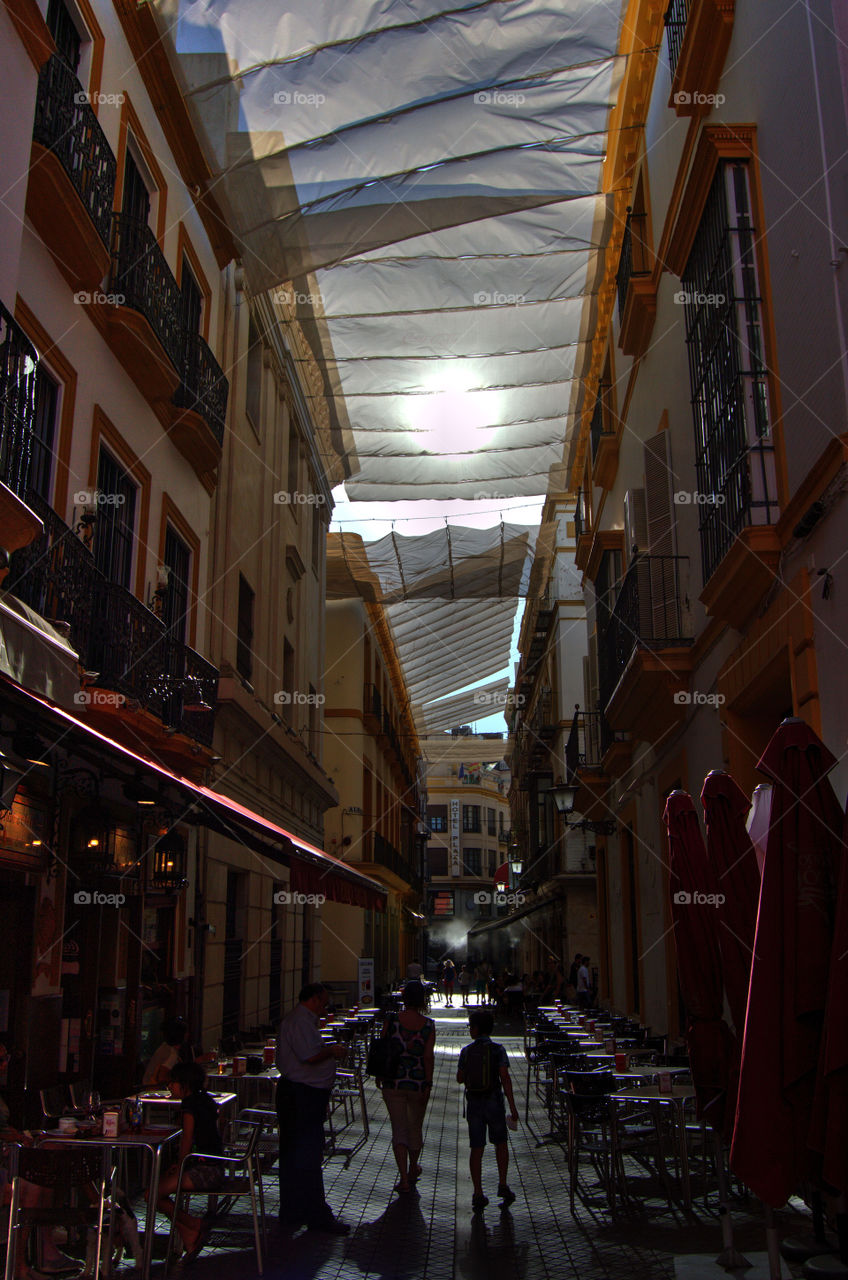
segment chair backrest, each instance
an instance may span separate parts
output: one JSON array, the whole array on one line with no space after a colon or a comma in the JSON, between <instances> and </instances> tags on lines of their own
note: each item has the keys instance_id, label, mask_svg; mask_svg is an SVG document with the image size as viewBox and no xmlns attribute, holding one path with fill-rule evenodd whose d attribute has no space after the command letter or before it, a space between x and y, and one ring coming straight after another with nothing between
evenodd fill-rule
<instances>
[{"instance_id":1,"label":"chair backrest","mask_svg":"<svg viewBox=\"0 0 848 1280\"><path fill-rule=\"evenodd\" d=\"M61 1116L73 1105L69 1089L66 1085L61 1084L39 1090L42 1112L45 1118L57 1118Z\"/></svg>"},{"instance_id":2,"label":"chair backrest","mask_svg":"<svg viewBox=\"0 0 848 1280\"><path fill-rule=\"evenodd\" d=\"M612 1073L607 1071L593 1072L567 1071L567 1078L572 1092L576 1095L586 1097L600 1097L615 1091L615 1081Z\"/></svg>"},{"instance_id":3,"label":"chair backrest","mask_svg":"<svg viewBox=\"0 0 848 1280\"><path fill-rule=\"evenodd\" d=\"M265 1123L260 1120L238 1118L232 1125L228 1145L231 1149L231 1154L246 1164L255 1155L260 1139L266 1127Z\"/></svg>"},{"instance_id":4,"label":"chair backrest","mask_svg":"<svg viewBox=\"0 0 848 1280\"><path fill-rule=\"evenodd\" d=\"M17 1174L27 1181L41 1187L65 1189L85 1186L100 1179L103 1166L103 1150L99 1147L88 1149L77 1147L62 1149L29 1148L15 1143L17 1147Z\"/></svg>"}]
</instances>

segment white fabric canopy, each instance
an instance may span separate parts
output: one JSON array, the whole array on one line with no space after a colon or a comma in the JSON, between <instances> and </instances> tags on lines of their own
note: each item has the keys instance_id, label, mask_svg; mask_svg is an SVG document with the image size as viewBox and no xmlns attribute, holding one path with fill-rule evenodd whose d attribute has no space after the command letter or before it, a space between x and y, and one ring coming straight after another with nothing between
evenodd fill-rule
<instances>
[{"instance_id":1,"label":"white fabric canopy","mask_svg":"<svg viewBox=\"0 0 848 1280\"><path fill-rule=\"evenodd\" d=\"M391 605L387 611L412 704L422 704L479 681L507 666L517 602L513 600L484 601L471 599L452 603L429 601ZM475 720L492 713L478 707ZM493 705L492 712L501 709Z\"/></svg>"},{"instance_id":2,"label":"white fabric canopy","mask_svg":"<svg viewBox=\"0 0 848 1280\"><path fill-rule=\"evenodd\" d=\"M422 732L429 734L457 727L503 711L507 702L509 682L506 677L471 690L423 707L413 706L414 717Z\"/></svg>"},{"instance_id":3,"label":"white fabric canopy","mask_svg":"<svg viewBox=\"0 0 848 1280\"><path fill-rule=\"evenodd\" d=\"M324 374L352 500L481 498L545 494L574 420L575 388L588 321L586 299L595 289L610 209L600 190L609 112L620 78L619 40L625 0L480 0L452 5L444 0L291 0L282 8L269 0L158 0L165 40L174 35L190 107L201 125L213 178L211 189L231 223L254 291L270 290L280 317L300 318ZM349 423L355 448L345 447Z\"/></svg>"}]
</instances>

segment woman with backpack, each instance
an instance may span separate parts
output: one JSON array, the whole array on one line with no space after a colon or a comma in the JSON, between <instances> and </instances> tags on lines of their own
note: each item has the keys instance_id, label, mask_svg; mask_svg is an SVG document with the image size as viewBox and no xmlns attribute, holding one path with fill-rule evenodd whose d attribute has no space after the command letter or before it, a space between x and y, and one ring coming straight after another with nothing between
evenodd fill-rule
<instances>
[{"instance_id":1,"label":"woman with backpack","mask_svg":"<svg viewBox=\"0 0 848 1280\"><path fill-rule=\"evenodd\" d=\"M421 1013L427 1002L427 992L420 982L406 982L403 993L403 1010L398 1014L388 1016L382 1034L391 1039L394 1049L392 1078L380 1081L392 1128L392 1145L399 1173L398 1192L407 1193L411 1191L422 1171L419 1162L423 1141L422 1126L431 1091L434 1067L435 1023Z\"/></svg>"}]
</instances>

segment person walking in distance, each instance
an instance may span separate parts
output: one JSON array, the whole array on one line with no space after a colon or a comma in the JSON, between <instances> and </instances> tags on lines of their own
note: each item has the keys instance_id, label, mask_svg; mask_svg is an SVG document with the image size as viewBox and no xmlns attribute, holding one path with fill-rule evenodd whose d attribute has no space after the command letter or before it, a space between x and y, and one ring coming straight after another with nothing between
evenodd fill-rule
<instances>
[{"instance_id":1,"label":"person walking in distance","mask_svg":"<svg viewBox=\"0 0 848 1280\"><path fill-rule=\"evenodd\" d=\"M590 1009L590 998L591 992L589 970L588 968L590 957L584 955L581 959L577 979L577 998L578 1004L582 1009Z\"/></svg>"},{"instance_id":2,"label":"person walking in distance","mask_svg":"<svg viewBox=\"0 0 848 1280\"><path fill-rule=\"evenodd\" d=\"M280 1141L279 1173L281 1221L294 1229L305 1223L309 1229L335 1235L347 1235L351 1227L337 1220L325 1197L322 1166L324 1142L324 1122L336 1072L336 1062L347 1052L344 1044L325 1044L320 1037L319 1024L328 1002L329 992L321 983L309 983L301 989L298 1005L280 1023L277 1039L276 1064L281 1074L277 1090L277 1107Z\"/></svg>"},{"instance_id":3,"label":"person walking in distance","mask_svg":"<svg viewBox=\"0 0 848 1280\"><path fill-rule=\"evenodd\" d=\"M453 996L456 973L455 965L449 957L444 960L443 981L446 1007L453 1007Z\"/></svg>"},{"instance_id":4,"label":"person walking in distance","mask_svg":"<svg viewBox=\"0 0 848 1280\"><path fill-rule=\"evenodd\" d=\"M462 1008L467 1007L469 994L471 983L471 972L466 963L461 968L457 979L460 991Z\"/></svg>"},{"instance_id":5,"label":"person walking in distance","mask_svg":"<svg viewBox=\"0 0 848 1280\"><path fill-rule=\"evenodd\" d=\"M481 1212L490 1203L482 1189L482 1160L487 1136L494 1145L498 1172L498 1195L502 1208L507 1208L516 1198L507 1181L509 1160L508 1127L516 1128L518 1120L506 1051L502 1045L490 1040L495 1018L489 1010L475 1010L469 1016L469 1026L472 1042L460 1051L456 1081L465 1086L465 1108L469 1131L470 1149L469 1165L473 1187L472 1205L475 1213ZM510 1107L509 1127L507 1122L504 1095Z\"/></svg>"},{"instance_id":6,"label":"person walking in distance","mask_svg":"<svg viewBox=\"0 0 848 1280\"><path fill-rule=\"evenodd\" d=\"M393 1149L399 1173L399 1181L396 1190L403 1194L411 1191L422 1172L419 1159L423 1143L422 1126L431 1091L434 1067L435 1023L422 1013L427 1001L427 993L422 983L409 981L404 987L403 996L404 1009L397 1015L389 1015L384 1026L384 1034L390 1034L398 1049L396 1072L392 1080L381 1081L384 1100L391 1120Z\"/></svg>"}]
</instances>

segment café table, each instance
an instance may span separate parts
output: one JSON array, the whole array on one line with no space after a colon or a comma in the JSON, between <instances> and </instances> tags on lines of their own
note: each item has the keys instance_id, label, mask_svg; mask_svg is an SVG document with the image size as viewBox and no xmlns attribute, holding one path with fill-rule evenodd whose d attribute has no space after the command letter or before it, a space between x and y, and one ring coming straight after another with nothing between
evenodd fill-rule
<instances>
[{"instance_id":1,"label":"caf\u00e9 table","mask_svg":"<svg viewBox=\"0 0 848 1280\"><path fill-rule=\"evenodd\" d=\"M148 1124L152 1112L161 1114L182 1107L182 1099L174 1096L169 1090L143 1090L125 1100L129 1103L135 1103L136 1096L142 1107L144 1123ZM210 1089L216 1103L219 1113L231 1108L237 1096L235 1092L214 1092ZM208 1077L207 1085L214 1079L220 1077Z\"/></svg>"},{"instance_id":2,"label":"caf\u00e9 table","mask_svg":"<svg viewBox=\"0 0 848 1280\"><path fill-rule=\"evenodd\" d=\"M128 1130L115 1136L105 1137L102 1133L76 1134L61 1133L57 1130L40 1132L35 1138L39 1146L56 1144L86 1147L97 1146L102 1148L104 1153L104 1166L113 1164L113 1150L147 1149L150 1153L152 1160L142 1258L141 1280L149 1280L151 1267L156 1221L156 1211L163 1154L168 1144L180 1138L183 1129L170 1124L159 1126L146 1126L139 1130ZM111 1225L109 1247L112 1248Z\"/></svg>"},{"instance_id":3,"label":"caf\u00e9 table","mask_svg":"<svg viewBox=\"0 0 848 1280\"><path fill-rule=\"evenodd\" d=\"M614 1106L621 1102L644 1103L650 1105L667 1105L672 1111L681 1172L681 1187L684 1206L687 1211L692 1210L691 1191L685 1135L684 1110L685 1103L696 1096L694 1087L687 1085L672 1085L671 1093L662 1093L657 1085L623 1089L609 1095L610 1103Z\"/></svg>"},{"instance_id":4,"label":"caf\u00e9 table","mask_svg":"<svg viewBox=\"0 0 848 1280\"><path fill-rule=\"evenodd\" d=\"M281 1073L274 1065L258 1073L246 1073L234 1076L230 1073L209 1076L206 1086L212 1094L217 1097L217 1090L232 1090L232 1095L225 1092L223 1096L234 1096L236 1100L236 1109L238 1113L247 1108L266 1110L274 1110L276 1105L276 1087Z\"/></svg>"}]
</instances>

